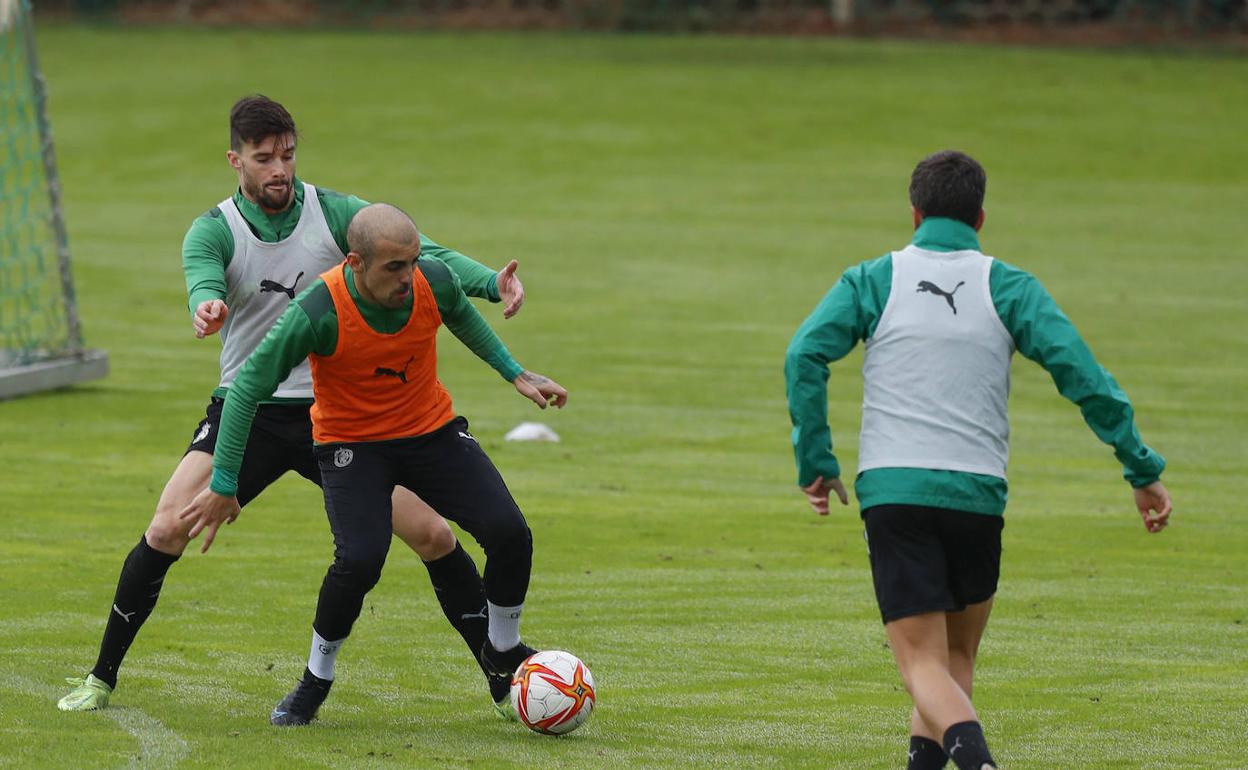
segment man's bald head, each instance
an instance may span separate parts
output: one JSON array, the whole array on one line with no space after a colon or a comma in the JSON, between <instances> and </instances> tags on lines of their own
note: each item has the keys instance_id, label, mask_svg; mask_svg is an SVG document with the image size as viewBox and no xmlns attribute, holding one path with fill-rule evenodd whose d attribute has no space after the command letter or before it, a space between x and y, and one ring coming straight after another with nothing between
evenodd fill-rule
<instances>
[{"instance_id":1,"label":"man's bald head","mask_svg":"<svg viewBox=\"0 0 1248 770\"><path fill-rule=\"evenodd\" d=\"M392 205L383 203L374 203L363 208L354 215L347 229L347 242L350 251L359 255L365 262L369 262L379 249L387 245L400 246L409 246L419 243L419 232L414 222L404 211Z\"/></svg>"}]
</instances>

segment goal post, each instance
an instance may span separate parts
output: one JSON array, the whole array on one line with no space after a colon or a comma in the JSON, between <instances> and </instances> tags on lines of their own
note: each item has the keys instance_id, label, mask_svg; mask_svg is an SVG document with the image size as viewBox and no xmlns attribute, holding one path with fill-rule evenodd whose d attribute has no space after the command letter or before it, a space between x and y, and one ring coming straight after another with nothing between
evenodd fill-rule
<instances>
[{"instance_id":1,"label":"goal post","mask_svg":"<svg viewBox=\"0 0 1248 770\"><path fill-rule=\"evenodd\" d=\"M46 107L46 93L37 58L31 8L28 0L0 0L0 399L105 377L109 363L104 352L84 349L70 266L70 255L62 213L59 179Z\"/></svg>"}]
</instances>

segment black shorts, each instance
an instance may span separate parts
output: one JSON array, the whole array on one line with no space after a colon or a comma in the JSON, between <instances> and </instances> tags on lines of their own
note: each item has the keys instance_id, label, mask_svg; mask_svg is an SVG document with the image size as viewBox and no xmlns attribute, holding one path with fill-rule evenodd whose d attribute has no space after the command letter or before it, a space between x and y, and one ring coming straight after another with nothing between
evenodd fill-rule
<instances>
[{"instance_id":1,"label":"black shorts","mask_svg":"<svg viewBox=\"0 0 1248 770\"><path fill-rule=\"evenodd\" d=\"M324 501L335 541L335 563L378 565L383 562L391 541L391 494L396 485L412 491L475 538L488 557L483 578L490 601L509 607L524 602L531 566L531 534L525 520L498 471L470 433L466 419L457 417L431 433L414 437L372 442L330 443L317 446L314 452L322 469Z\"/></svg>"},{"instance_id":2,"label":"black shorts","mask_svg":"<svg viewBox=\"0 0 1248 770\"><path fill-rule=\"evenodd\" d=\"M285 473L292 470L316 484L321 486L321 473L313 452L312 428L309 403L261 404L256 413L248 439L238 480L237 498L240 506L244 506ZM214 453L224 399L213 397L206 410L206 415L196 428L186 452L201 451L210 454Z\"/></svg>"},{"instance_id":3,"label":"black shorts","mask_svg":"<svg viewBox=\"0 0 1248 770\"><path fill-rule=\"evenodd\" d=\"M877 505L862 511L877 602L884 623L928 612L956 612L991 598L996 593L999 576L1003 517L915 505Z\"/></svg>"}]
</instances>

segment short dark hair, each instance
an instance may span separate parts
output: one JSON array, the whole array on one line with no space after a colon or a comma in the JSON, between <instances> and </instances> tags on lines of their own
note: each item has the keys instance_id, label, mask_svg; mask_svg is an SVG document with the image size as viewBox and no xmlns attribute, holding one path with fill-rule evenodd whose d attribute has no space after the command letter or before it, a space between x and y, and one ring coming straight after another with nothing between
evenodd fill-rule
<instances>
[{"instance_id":1,"label":"short dark hair","mask_svg":"<svg viewBox=\"0 0 1248 770\"><path fill-rule=\"evenodd\" d=\"M909 189L910 202L925 217L945 217L958 220L975 227L982 207L986 191L986 172L978 162L967 154L957 151L947 150L931 154L918 163L912 174Z\"/></svg>"},{"instance_id":2,"label":"short dark hair","mask_svg":"<svg viewBox=\"0 0 1248 770\"><path fill-rule=\"evenodd\" d=\"M239 99L232 107L230 113L230 148L236 152L241 150L243 142L257 143L269 136L287 134L298 135L293 118L283 105L261 94L252 94Z\"/></svg>"}]
</instances>

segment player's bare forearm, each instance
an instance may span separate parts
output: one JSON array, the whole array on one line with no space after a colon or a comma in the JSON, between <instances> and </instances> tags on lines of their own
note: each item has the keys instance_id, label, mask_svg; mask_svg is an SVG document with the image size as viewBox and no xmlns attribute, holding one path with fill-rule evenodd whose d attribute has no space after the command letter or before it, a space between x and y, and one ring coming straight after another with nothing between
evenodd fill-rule
<instances>
[{"instance_id":1,"label":"player's bare forearm","mask_svg":"<svg viewBox=\"0 0 1248 770\"><path fill-rule=\"evenodd\" d=\"M540 408L544 409L551 405L561 409L566 403L569 392L556 382L540 374L526 370L512 381L517 391L537 404Z\"/></svg>"}]
</instances>

